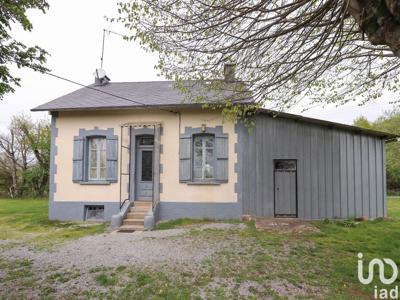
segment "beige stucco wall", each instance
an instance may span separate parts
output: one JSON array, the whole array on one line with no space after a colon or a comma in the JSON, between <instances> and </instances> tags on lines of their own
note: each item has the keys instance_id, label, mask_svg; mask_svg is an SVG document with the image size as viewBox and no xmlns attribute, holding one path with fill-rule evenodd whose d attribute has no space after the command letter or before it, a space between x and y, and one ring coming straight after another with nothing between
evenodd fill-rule
<instances>
[{"instance_id":1,"label":"beige stucco wall","mask_svg":"<svg viewBox=\"0 0 400 300\"><path fill-rule=\"evenodd\" d=\"M119 135L119 145L121 145L121 124L132 122L162 122L163 134L160 139L163 146L163 152L160 157L160 162L163 166L163 172L160 176L160 181L164 187L160 197L160 201L182 202L237 202L237 196L234 188L237 178L234 168L238 156L234 153L234 146L237 140L237 136L234 130L234 124L230 122L223 122L220 113L216 111L206 111L199 109L189 109L181 110L181 134L186 127L200 127L205 123L208 127L223 126L223 132L229 134L229 171L228 182L218 185L189 185L179 182L179 119L178 114L160 110L138 109L140 110L118 110L100 111L60 112L57 117L56 126L58 130L58 135L56 139L57 153L55 160L57 171L55 175L56 191L54 197L54 201L119 201L120 195L120 177L117 183L113 183L109 185L83 185L72 182L72 171L73 137L79 135L79 129L83 128L88 130L96 128L101 129L114 128L114 134ZM122 196L126 197L128 177L122 175ZM123 170L126 173L127 167L128 151L123 150L122 160ZM128 135L126 130L122 144L128 145Z\"/></svg>"}]
</instances>

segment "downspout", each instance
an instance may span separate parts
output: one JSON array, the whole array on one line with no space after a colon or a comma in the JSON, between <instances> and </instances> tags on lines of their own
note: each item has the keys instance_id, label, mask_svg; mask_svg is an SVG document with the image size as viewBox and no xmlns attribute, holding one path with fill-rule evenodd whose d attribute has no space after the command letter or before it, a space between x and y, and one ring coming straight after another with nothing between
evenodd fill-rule
<instances>
[{"instance_id":1,"label":"downspout","mask_svg":"<svg viewBox=\"0 0 400 300\"><path fill-rule=\"evenodd\" d=\"M154 171L155 163L154 165L155 158L154 160L155 156L154 146L159 147L159 145L158 140L156 143L156 126L154 123L153 128L153 152L152 150L153 159L152 157L153 163L152 180L153 185L152 194L152 211L153 211L155 207L154 194L154 177L155 169Z\"/></svg>"}]
</instances>

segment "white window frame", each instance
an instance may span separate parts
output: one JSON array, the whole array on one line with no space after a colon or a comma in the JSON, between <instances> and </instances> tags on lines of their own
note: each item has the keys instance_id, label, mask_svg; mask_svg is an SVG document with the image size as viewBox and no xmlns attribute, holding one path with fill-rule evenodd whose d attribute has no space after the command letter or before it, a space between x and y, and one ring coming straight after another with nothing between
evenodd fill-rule
<instances>
[{"instance_id":1,"label":"white window frame","mask_svg":"<svg viewBox=\"0 0 400 300\"><path fill-rule=\"evenodd\" d=\"M214 181L215 179L215 144L216 140L214 134L194 134L192 140L193 138L192 146L193 150L192 169L192 176L193 180L199 182L203 182ZM201 178L196 178L194 174L195 162L195 149L199 147L195 147L195 142L196 138L205 138L206 137L212 137L213 139L213 146L211 147L207 147L203 139L201 148L202 150L202 155ZM213 153L213 155L211 164L212 170L212 176L211 178L207 178L205 177L206 167L206 157L207 149L212 149Z\"/></svg>"},{"instance_id":2,"label":"white window frame","mask_svg":"<svg viewBox=\"0 0 400 300\"><path fill-rule=\"evenodd\" d=\"M106 146L107 140L106 142L106 137L100 137L96 136L98 137L89 137L88 140L88 168L87 177L89 181L102 181L106 180L107 172L107 159ZM102 158L101 152L104 152L104 161L105 177L101 177L101 156ZM96 152L96 165L94 166L91 165L92 162L91 157L93 150L97 151ZM96 177L91 177L91 170L96 167ZM95 150L91 148L92 145L92 141L96 141L97 146ZM100 147L101 143L98 141L103 140L104 140L104 148Z\"/></svg>"}]
</instances>

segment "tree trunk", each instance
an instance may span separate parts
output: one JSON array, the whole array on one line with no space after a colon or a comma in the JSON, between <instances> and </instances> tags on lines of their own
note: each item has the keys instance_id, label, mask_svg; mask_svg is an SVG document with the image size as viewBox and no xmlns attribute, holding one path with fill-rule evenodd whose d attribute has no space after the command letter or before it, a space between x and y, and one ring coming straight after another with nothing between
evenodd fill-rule
<instances>
[{"instance_id":1,"label":"tree trunk","mask_svg":"<svg viewBox=\"0 0 400 300\"><path fill-rule=\"evenodd\" d=\"M385 45L389 47L397 57L400 57L400 0L349 0L348 9L349 14L353 17L362 30L366 35L371 44L376 45Z\"/></svg>"},{"instance_id":2,"label":"tree trunk","mask_svg":"<svg viewBox=\"0 0 400 300\"><path fill-rule=\"evenodd\" d=\"M11 176L12 174L12 185L10 188L10 197L13 198L17 197L18 195L18 183L17 170L17 166L14 160L10 160L13 162Z\"/></svg>"}]
</instances>

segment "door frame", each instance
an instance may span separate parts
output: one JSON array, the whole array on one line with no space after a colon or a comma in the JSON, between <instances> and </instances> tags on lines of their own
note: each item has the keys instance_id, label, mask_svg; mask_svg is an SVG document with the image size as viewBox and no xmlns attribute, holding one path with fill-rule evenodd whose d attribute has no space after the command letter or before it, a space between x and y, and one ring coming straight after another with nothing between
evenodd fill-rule
<instances>
[{"instance_id":1,"label":"door frame","mask_svg":"<svg viewBox=\"0 0 400 300\"><path fill-rule=\"evenodd\" d=\"M159 141L160 137L160 127L153 128L151 127L137 127L139 128L132 127L130 130L130 143L129 168L130 176L128 191L129 189L129 200L131 203L136 200L136 152L136 147L137 141L140 136L144 136L149 135L154 137L153 154L153 200L159 199L160 188L159 181L159 168L157 168L157 164L160 164L160 145Z\"/></svg>"},{"instance_id":2,"label":"door frame","mask_svg":"<svg viewBox=\"0 0 400 300\"><path fill-rule=\"evenodd\" d=\"M134 158L135 162L134 185L135 185L134 197L134 201L139 200L138 197L138 182L141 175L139 172L140 170L138 169L139 165L138 160L139 158L139 153L145 151L151 151L152 153L152 178L151 182L152 186L152 196L150 200L146 200L140 199L140 201L146 201L150 202L153 200L154 186L154 135L150 134L142 134L136 136L135 147L135 154ZM143 137L152 137L153 139L153 145L139 145L139 140ZM141 164L140 164L141 167L143 165Z\"/></svg>"},{"instance_id":3,"label":"door frame","mask_svg":"<svg viewBox=\"0 0 400 300\"><path fill-rule=\"evenodd\" d=\"M274 217L276 218L280 217L281 218L298 218L298 160L296 159L273 159L273 179L274 199ZM275 177L276 172L294 172L295 174L295 194L296 210L296 214L292 215L292 214L287 215L277 214L276 211L276 175ZM280 171L276 170L275 165L276 161L277 163L279 161L294 161L296 165L296 170L292 170Z\"/></svg>"}]
</instances>

